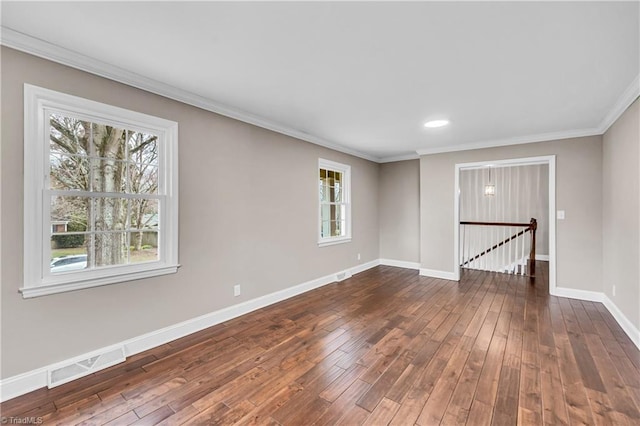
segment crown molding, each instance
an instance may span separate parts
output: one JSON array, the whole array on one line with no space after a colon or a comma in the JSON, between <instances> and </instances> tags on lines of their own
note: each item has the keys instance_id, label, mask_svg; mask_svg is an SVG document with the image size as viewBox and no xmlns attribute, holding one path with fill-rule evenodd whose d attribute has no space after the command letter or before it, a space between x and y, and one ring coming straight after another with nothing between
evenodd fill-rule
<instances>
[{"instance_id":1,"label":"crown molding","mask_svg":"<svg viewBox=\"0 0 640 426\"><path fill-rule=\"evenodd\" d=\"M410 160L419 159L419 155L416 153L410 153L408 154L398 155L396 156L382 157L377 161L380 163L386 163L402 161Z\"/></svg>"},{"instance_id":2,"label":"crown molding","mask_svg":"<svg viewBox=\"0 0 640 426\"><path fill-rule=\"evenodd\" d=\"M605 133L613 123L615 123L626 110L640 95L640 74L638 74L632 82L622 94L612 108L599 125L599 129L601 130L601 134Z\"/></svg>"},{"instance_id":3,"label":"crown molding","mask_svg":"<svg viewBox=\"0 0 640 426\"><path fill-rule=\"evenodd\" d=\"M1 34L0 43L4 46L64 65L140 89L221 115L327 148L378 163L380 158L355 150L343 146L337 143L311 135L277 122L263 118L229 106L221 104L210 99L143 76L112 65L94 58L61 47L48 42L16 31L0 25Z\"/></svg>"},{"instance_id":4,"label":"crown molding","mask_svg":"<svg viewBox=\"0 0 640 426\"><path fill-rule=\"evenodd\" d=\"M214 101L210 99L140 75L87 56L16 31L0 25L1 32L0 43L4 46L112 80L221 115L330 149L378 163L385 163L415 159L423 155L488 148L598 135L602 135L640 95L640 73L622 94L597 128L581 129L478 142L454 146L444 146L415 150L416 154L410 153L396 156L378 157L345 147L337 143L301 131L282 124Z\"/></svg>"},{"instance_id":5,"label":"crown molding","mask_svg":"<svg viewBox=\"0 0 640 426\"><path fill-rule=\"evenodd\" d=\"M427 148L415 151L419 156L450 152L489 148L557 140L572 138L603 135L609 128L640 95L640 75L639 73L614 104L610 111L596 128L581 129L510 138L492 141L486 141L455 146ZM386 158L382 158L380 162L385 162Z\"/></svg>"},{"instance_id":6,"label":"crown molding","mask_svg":"<svg viewBox=\"0 0 640 426\"><path fill-rule=\"evenodd\" d=\"M549 141L590 136L601 135L602 131L598 128L588 128L590 129L573 130L567 131L546 133L542 134L494 140L485 141L454 146L437 147L417 150L417 154L421 156L441 153L489 148Z\"/></svg>"}]
</instances>

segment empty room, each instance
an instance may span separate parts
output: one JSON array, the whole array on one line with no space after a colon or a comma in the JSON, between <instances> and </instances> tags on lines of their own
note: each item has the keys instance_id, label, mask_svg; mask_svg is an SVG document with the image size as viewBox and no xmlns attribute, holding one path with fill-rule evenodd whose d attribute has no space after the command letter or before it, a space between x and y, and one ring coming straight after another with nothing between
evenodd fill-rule
<instances>
[{"instance_id":1,"label":"empty room","mask_svg":"<svg viewBox=\"0 0 640 426\"><path fill-rule=\"evenodd\" d=\"M640 2L167 2L0 2L1 125L0 166L0 418L2 424L163 425L640 425Z\"/></svg>"}]
</instances>

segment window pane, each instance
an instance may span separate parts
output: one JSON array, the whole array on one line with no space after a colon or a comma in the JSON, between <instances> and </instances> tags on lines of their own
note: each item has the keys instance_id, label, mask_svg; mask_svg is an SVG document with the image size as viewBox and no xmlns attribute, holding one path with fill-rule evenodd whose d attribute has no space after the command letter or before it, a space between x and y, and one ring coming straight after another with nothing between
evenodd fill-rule
<instances>
[{"instance_id":1,"label":"window pane","mask_svg":"<svg viewBox=\"0 0 640 426\"><path fill-rule=\"evenodd\" d=\"M131 207L130 212L130 218L129 225L130 229L142 230L143 229L157 229L159 224L158 207L158 200L150 199L133 199L129 201Z\"/></svg>"},{"instance_id":2,"label":"window pane","mask_svg":"<svg viewBox=\"0 0 640 426\"><path fill-rule=\"evenodd\" d=\"M50 272L54 274L77 271L81 271L87 268L88 264L88 255L86 245L81 244L77 247L63 247L59 245L60 241L59 237L64 237L60 235L61 236L52 236L51 243L51 255ZM85 235L77 235L73 237L79 238L84 241ZM66 237L72 237L67 235Z\"/></svg>"},{"instance_id":3,"label":"window pane","mask_svg":"<svg viewBox=\"0 0 640 426\"><path fill-rule=\"evenodd\" d=\"M330 229L330 221L326 220L323 220L321 223L321 237L327 237L331 236Z\"/></svg>"},{"instance_id":4,"label":"window pane","mask_svg":"<svg viewBox=\"0 0 640 426\"><path fill-rule=\"evenodd\" d=\"M117 193L125 191L127 164L125 161L126 137L127 132L123 129L96 123L91 123L93 147L92 155L99 158L93 159L91 163L92 171L92 191L99 192Z\"/></svg>"},{"instance_id":5,"label":"window pane","mask_svg":"<svg viewBox=\"0 0 640 426\"><path fill-rule=\"evenodd\" d=\"M342 192L340 187L334 186L327 189L329 197L328 197L330 202L342 202Z\"/></svg>"},{"instance_id":6,"label":"window pane","mask_svg":"<svg viewBox=\"0 0 640 426\"><path fill-rule=\"evenodd\" d=\"M89 212L90 198L85 197L51 196L51 214L50 221L52 228L51 232L56 233L79 232L86 231L89 223Z\"/></svg>"},{"instance_id":7,"label":"window pane","mask_svg":"<svg viewBox=\"0 0 640 426\"><path fill-rule=\"evenodd\" d=\"M324 181L325 179L326 181L327 174L327 170L325 169L320 169L320 179Z\"/></svg>"},{"instance_id":8,"label":"window pane","mask_svg":"<svg viewBox=\"0 0 640 426\"><path fill-rule=\"evenodd\" d=\"M128 161L138 163L143 163L157 165L158 163L158 153L157 136L151 134L140 132L130 132L128 134Z\"/></svg>"},{"instance_id":9,"label":"window pane","mask_svg":"<svg viewBox=\"0 0 640 426\"><path fill-rule=\"evenodd\" d=\"M331 220L331 205L327 204L323 204L322 206L321 204L321 219L322 221L326 221Z\"/></svg>"},{"instance_id":10,"label":"window pane","mask_svg":"<svg viewBox=\"0 0 640 426\"><path fill-rule=\"evenodd\" d=\"M320 188L320 197L321 201L326 202L330 202L331 200L332 188L326 185L322 185Z\"/></svg>"},{"instance_id":11,"label":"window pane","mask_svg":"<svg viewBox=\"0 0 640 426\"><path fill-rule=\"evenodd\" d=\"M23 148L24 187L23 191L25 218L22 246L25 254L20 291L25 298L124 281L176 271L178 256L178 228L177 213L177 171L172 170L178 159L178 123L168 120L33 86L28 84L24 89L24 128L27 141ZM158 211L166 214L160 227ZM165 244L158 249L158 241Z\"/></svg>"},{"instance_id":12,"label":"window pane","mask_svg":"<svg viewBox=\"0 0 640 426\"><path fill-rule=\"evenodd\" d=\"M91 124L74 118L68 117L61 114L54 113L49 115L50 144L50 149L51 153L61 153L88 156L91 132Z\"/></svg>"},{"instance_id":13,"label":"window pane","mask_svg":"<svg viewBox=\"0 0 640 426\"><path fill-rule=\"evenodd\" d=\"M332 220L330 223L331 229L331 236L342 236L343 222L339 221Z\"/></svg>"},{"instance_id":14,"label":"window pane","mask_svg":"<svg viewBox=\"0 0 640 426\"><path fill-rule=\"evenodd\" d=\"M123 232L114 232L112 233L97 233L93 235L95 259L95 267L110 266L126 264L128 259L128 241L127 234Z\"/></svg>"},{"instance_id":15,"label":"window pane","mask_svg":"<svg viewBox=\"0 0 640 426\"><path fill-rule=\"evenodd\" d=\"M330 208L330 220L335 221L337 218L337 213L339 209L339 206L335 205L331 205Z\"/></svg>"},{"instance_id":16,"label":"window pane","mask_svg":"<svg viewBox=\"0 0 640 426\"><path fill-rule=\"evenodd\" d=\"M128 163L122 161L106 158L93 158L90 160L91 174L91 191L95 192L114 193L125 193L127 182L126 180Z\"/></svg>"},{"instance_id":17,"label":"window pane","mask_svg":"<svg viewBox=\"0 0 640 426\"><path fill-rule=\"evenodd\" d=\"M73 156L51 152L50 159L50 188L64 190L89 190L89 161L87 157Z\"/></svg>"},{"instance_id":18,"label":"window pane","mask_svg":"<svg viewBox=\"0 0 640 426\"><path fill-rule=\"evenodd\" d=\"M148 232L130 232L130 245L129 249L130 251L129 255L130 263L136 263L154 261L158 261L158 232Z\"/></svg>"},{"instance_id":19,"label":"window pane","mask_svg":"<svg viewBox=\"0 0 640 426\"><path fill-rule=\"evenodd\" d=\"M112 231L125 230L127 227L127 214L128 200L119 198L114 198L106 197L104 198L97 198L93 199L93 216L94 230L99 231Z\"/></svg>"},{"instance_id":20,"label":"window pane","mask_svg":"<svg viewBox=\"0 0 640 426\"><path fill-rule=\"evenodd\" d=\"M110 160L125 160L126 138L127 133L125 129L118 128L98 123L91 123L93 147L92 155Z\"/></svg>"},{"instance_id":21,"label":"window pane","mask_svg":"<svg viewBox=\"0 0 640 426\"><path fill-rule=\"evenodd\" d=\"M337 185L342 182L342 173L336 171L335 174L335 185Z\"/></svg>"},{"instance_id":22,"label":"window pane","mask_svg":"<svg viewBox=\"0 0 640 426\"><path fill-rule=\"evenodd\" d=\"M135 194L158 194L158 168L153 165L145 163L128 163L128 192Z\"/></svg>"},{"instance_id":23,"label":"window pane","mask_svg":"<svg viewBox=\"0 0 640 426\"><path fill-rule=\"evenodd\" d=\"M331 201L337 202L341 202L343 201L342 198L343 197L342 192L342 187L340 183L336 183L336 185L333 190L333 200Z\"/></svg>"}]
</instances>

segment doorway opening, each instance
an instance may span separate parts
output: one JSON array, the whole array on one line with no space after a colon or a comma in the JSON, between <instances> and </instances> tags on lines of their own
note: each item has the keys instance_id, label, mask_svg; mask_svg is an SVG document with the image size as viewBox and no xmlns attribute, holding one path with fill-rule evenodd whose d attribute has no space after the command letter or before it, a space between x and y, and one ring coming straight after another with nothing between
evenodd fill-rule
<instances>
[{"instance_id":1,"label":"doorway opening","mask_svg":"<svg viewBox=\"0 0 640 426\"><path fill-rule=\"evenodd\" d=\"M518 190L513 183L508 183L509 176L519 172L514 172L519 166L548 166L537 170L544 170L546 174L535 183L528 178L530 184L540 185L541 183L548 185L544 192L548 199L546 209L542 210L538 207L535 214L544 216L536 219L544 225L544 237L546 241L542 242L541 247L548 248L548 252L535 257L545 261L548 254L549 267L549 290L552 295L556 287L556 256L555 183L556 177L555 156L534 157L455 164L454 225L454 256L455 266L454 270L455 280L460 280L462 265L476 256L468 257L461 262L463 254L462 239L470 236L469 230L461 227L461 215L467 215L463 219L468 220L469 212L477 212L480 217L500 217L505 212L504 198L499 205L495 201L498 197L513 196L515 204L522 204L522 196L527 194L512 195ZM505 259L505 251L512 250L516 247L515 240L496 249L492 256ZM508 262L492 270L504 269L505 272L519 270L525 266L517 266L517 262ZM508 237L504 241L509 240L508 231L495 231L499 237L499 232ZM529 210L524 209L520 214L530 215ZM508 208L523 209L520 205L515 205ZM467 191L463 202L462 195L464 190ZM524 257L524 250L521 245L518 249L522 251ZM470 198L468 191L474 191ZM527 168L535 171L536 167ZM495 209L503 209L502 213ZM531 220L527 216L526 223ZM461 211L462 206L466 211Z\"/></svg>"}]
</instances>

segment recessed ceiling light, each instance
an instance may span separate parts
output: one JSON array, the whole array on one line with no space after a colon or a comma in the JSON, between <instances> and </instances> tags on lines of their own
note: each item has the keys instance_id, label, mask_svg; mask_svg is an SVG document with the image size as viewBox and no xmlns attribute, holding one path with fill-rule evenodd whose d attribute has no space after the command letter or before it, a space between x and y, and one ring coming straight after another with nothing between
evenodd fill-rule
<instances>
[{"instance_id":1,"label":"recessed ceiling light","mask_svg":"<svg viewBox=\"0 0 640 426\"><path fill-rule=\"evenodd\" d=\"M449 124L449 121L447 120L433 120L425 123L424 126L428 128L436 128L445 126Z\"/></svg>"}]
</instances>

